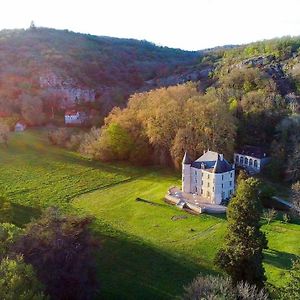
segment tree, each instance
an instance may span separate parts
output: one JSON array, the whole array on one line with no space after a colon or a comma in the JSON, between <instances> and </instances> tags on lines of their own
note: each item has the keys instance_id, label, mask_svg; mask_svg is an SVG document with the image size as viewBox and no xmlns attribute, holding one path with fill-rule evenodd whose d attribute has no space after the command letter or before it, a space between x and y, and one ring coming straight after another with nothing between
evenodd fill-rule
<instances>
[{"instance_id":1,"label":"tree","mask_svg":"<svg viewBox=\"0 0 300 300\"><path fill-rule=\"evenodd\" d=\"M265 235L260 230L260 221L262 210L261 204L258 195L258 181L252 177L239 183L235 197L230 201L227 212L228 224L228 232L226 237L224 246L220 249L215 258L216 264L229 275L230 275L234 283L243 281L262 287L266 278L264 274L264 269L262 264L263 258L263 249L267 247L267 241Z\"/></svg>"},{"instance_id":2,"label":"tree","mask_svg":"<svg viewBox=\"0 0 300 300\"><path fill-rule=\"evenodd\" d=\"M32 20L30 24L30 28L29 26L30 30L36 30L36 26L34 21Z\"/></svg>"},{"instance_id":3,"label":"tree","mask_svg":"<svg viewBox=\"0 0 300 300\"><path fill-rule=\"evenodd\" d=\"M237 181L237 185L239 185L239 183L249 178L249 176L245 170L241 169L238 174Z\"/></svg>"},{"instance_id":4,"label":"tree","mask_svg":"<svg viewBox=\"0 0 300 300\"><path fill-rule=\"evenodd\" d=\"M10 131L9 126L3 123L0 123L0 143L4 144L7 148L8 144L9 133Z\"/></svg>"},{"instance_id":5,"label":"tree","mask_svg":"<svg viewBox=\"0 0 300 300\"><path fill-rule=\"evenodd\" d=\"M300 181L299 181L292 185L292 205L293 203L292 213L296 216L300 216Z\"/></svg>"},{"instance_id":6,"label":"tree","mask_svg":"<svg viewBox=\"0 0 300 300\"><path fill-rule=\"evenodd\" d=\"M4 258L0 264L0 299L7 300L13 300L17 299L28 300L38 300L47 299L43 292L43 286L38 280L32 266L24 263L22 256L18 256L14 259Z\"/></svg>"},{"instance_id":7,"label":"tree","mask_svg":"<svg viewBox=\"0 0 300 300\"><path fill-rule=\"evenodd\" d=\"M272 220L273 221L276 217L277 213L275 209L268 209L264 211L263 215L263 219L265 219L265 221L266 219L268 226Z\"/></svg>"},{"instance_id":8,"label":"tree","mask_svg":"<svg viewBox=\"0 0 300 300\"><path fill-rule=\"evenodd\" d=\"M129 134L126 129L125 129L119 124L115 123L111 123L108 127L106 132L110 149L116 158L121 160L124 159L128 158L128 157L133 146L133 142Z\"/></svg>"},{"instance_id":9,"label":"tree","mask_svg":"<svg viewBox=\"0 0 300 300\"><path fill-rule=\"evenodd\" d=\"M300 259L296 259L298 260L293 261L293 265L292 268L289 273L289 281L287 285L285 286L281 292L281 298L279 299L285 300L289 300L300 299Z\"/></svg>"},{"instance_id":10,"label":"tree","mask_svg":"<svg viewBox=\"0 0 300 300\"><path fill-rule=\"evenodd\" d=\"M0 226L0 260L4 257L8 255L17 238L19 237L22 232L22 229L12 224L8 223L1 223Z\"/></svg>"},{"instance_id":11,"label":"tree","mask_svg":"<svg viewBox=\"0 0 300 300\"><path fill-rule=\"evenodd\" d=\"M235 286L229 277L215 276L199 276L194 279L187 287L184 287L185 292L182 298L184 300L249 300L265 300L269 299L268 295L262 288L261 290L254 286L247 283L240 282Z\"/></svg>"},{"instance_id":12,"label":"tree","mask_svg":"<svg viewBox=\"0 0 300 300\"><path fill-rule=\"evenodd\" d=\"M23 255L26 263L32 264L36 271L39 279L45 286L46 292L54 299L91 299L96 293L98 286L95 270L94 252L96 244L89 230L91 219L72 216L62 216L57 209L52 208L43 213L40 219L32 222L26 226L24 234L18 239L14 248L15 253Z\"/></svg>"},{"instance_id":13,"label":"tree","mask_svg":"<svg viewBox=\"0 0 300 300\"><path fill-rule=\"evenodd\" d=\"M20 95L20 100L22 104L21 109L22 115L26 122L30 124L31 125L40 125L44 123L46 119L46 117L43 111L43 105L42 100L38 97L25 94Z\"/></svg>"}]
</instances>

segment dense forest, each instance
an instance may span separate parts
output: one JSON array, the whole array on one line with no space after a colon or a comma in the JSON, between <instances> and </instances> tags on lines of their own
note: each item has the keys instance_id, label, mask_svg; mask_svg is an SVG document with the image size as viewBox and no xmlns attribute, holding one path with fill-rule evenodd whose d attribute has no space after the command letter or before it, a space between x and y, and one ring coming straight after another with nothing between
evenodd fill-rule
<instances>
[{"instance_id":1,"label":"dense forest","mask_svg":"<svg viewBox=\"0 0 300 300\"><path fill-rule=\"evenodd\" d=\"M26 30L4 30L0 32L1 65L0 76L0 92L1 118L10 126L19 119L25 120L28 125L63 124L64 110L71 107L93 112L93 128L89 134L70 135L62 131L51 134L52 142L78 149L85 154L104 161L116 160L127 160L141 164L159 164L179 166L184 150L188 150L194 158L208 148L223 152L227 157L232 157L233 150L247 144L265 147L273 158L269 173L275 178L286 178L293 181L299 178L300 160L299 138L300 60L300 37L287 37L238 46L219 47L195 52L160 47L145 41L100 37L61 30L33 27Z\"/></svg>"},{"instance_id":2,"label":"dense forest","mask_svg":"<svg viewBox=\"0 0 300 300\"><path fill-rule=\"evenodd\" d=\"M137 90L154 86L156 79L178 73L182 74L192 65L194 65L199 55L198 53L157 46L149 42L130 39L121 39L106 37L101 37L76 33L65 30L58 30L43 28L36 28L33 24L28 30L1 30L0 35L0 61L1 65L0 76L0 102L2 114L4 113L25 119L30 124L35 125L47 122L66 108L83 102L95 109L103 116L107 113L116 105L124 105L130 94Z\"/></svg>"},{"instance_id":3,"label":"dense forest","mask_svg":"<svg viewBox=\"0 0 300 300\"><path fill-rule=\"evenodd\" d=\"M78 150L102 161L121 160L129 160L135 163L147 163L172 164L178 167L186 149L194 159L208 148L224 153L230 159L234 150L244 145L253 145L263 147L272 156L272 162L265 171L274 179L284 178L291 181L299 180L300 160L300 150L299 131L300 127L299 108L299 75L297 71L300 66L300 38L284 38L228 49L220 49L204 51L200 60L213 67L210 76L210 85L203 89L203 85L201 81L168 87L163 87L146 92L133 94L130 98L126 108L114 108L107 118L101 130L93 129L89 135L86 135Z\"/></svg>"}]
</instances>

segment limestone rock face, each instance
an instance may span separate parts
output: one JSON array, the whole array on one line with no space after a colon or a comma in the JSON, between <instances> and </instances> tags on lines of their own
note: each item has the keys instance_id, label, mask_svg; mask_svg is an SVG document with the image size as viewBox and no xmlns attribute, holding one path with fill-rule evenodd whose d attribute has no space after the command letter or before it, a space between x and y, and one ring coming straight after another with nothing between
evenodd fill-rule
<instances>
[{"instance_id":1,"label":"limestone rock face","mask_svg":"<svg viewBox=\"0 0 300 300\"><path fill-rule=\"evenodd\" d=\"M180 84L182 84L189 81L193 81L195 82L201 80L207 80L209 76L210 72L211 72L215 69L212 67L206 67L208 68L201 69L189 70L183 73L179 74L171 75L166 77L153 79L151 80L146 81L146 88L149 87L153 88L158 87L170 86Z\"/></svg>"},{"instance_id":2,"label":"limestone rock face","mask_svg":"<svg viewBox=\"0 0 300 300\"><path fill-rule=\"evenodd\" d=\"M56 74L51 71L47 71L49 72L44 73L39 76L39 83L41 88L47 90L52 93L59 94L62 100L61 105L66 107L71 106L77 101L83 101L87 102L91 101L95 101L96 95L96 91L87 87L83 87L78 84L74 79L70 78L65 78Z\"/></svg>"}]
</instances>

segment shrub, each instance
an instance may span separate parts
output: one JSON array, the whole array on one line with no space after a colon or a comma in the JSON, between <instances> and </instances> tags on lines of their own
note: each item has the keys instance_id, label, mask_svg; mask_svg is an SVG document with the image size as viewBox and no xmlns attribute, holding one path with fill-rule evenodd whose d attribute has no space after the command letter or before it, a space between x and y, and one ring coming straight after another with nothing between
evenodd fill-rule
<instances>
[{"instance_id":1,"label":"shrub","mask_svg":"<svg viewBox=\"0 0 300 300\"><path fill-rule=\"evenodd\" d=\"M229 277L213 276L209 275L204 277L200 276L196 277L187 287L184 287L185 292L182 298L184 300L266 300L270 298L264 289L258 289L255 285L251 285L247 283L239 282L236 287L234 285Z\"/></svg>"},{"instance_id":2,"label":"shrub","mask_svg":"<svg viewBox=\"0 0 300 300\"><path fill-rule=\"evenodd\" d=\"M38 300L47 299L43 292L43 287L36 277L35 271L31 265L26 264L21 256L18 256L14 259L4 258L0 264L0 299L7 300L13 300L17 299L28 300Z\"/></svg>"},{"instance_id":3,"label":"shrub","mask_svg":"<svg viewBox=\"0 0 300 300\"><path fill-rule=\"evenodd\" d=\"M271 221L272 222L276 217L277 215L277 211L276 213L275 209L268 209L264 211L263 216L262 218L267 221L268 226L269 225Z\"/></svg>"}]
</instances>

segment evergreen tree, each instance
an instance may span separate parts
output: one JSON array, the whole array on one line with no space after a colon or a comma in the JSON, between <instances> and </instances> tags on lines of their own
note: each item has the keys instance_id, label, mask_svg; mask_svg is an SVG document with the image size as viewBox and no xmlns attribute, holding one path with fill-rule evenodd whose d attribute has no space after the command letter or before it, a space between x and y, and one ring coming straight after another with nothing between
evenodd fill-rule
<instances>
[{"instance_id":1,"label":"evergreen tree","mask_svg":"<svg viewBox=\"0 0 300 300\"><path fill-rule=\"evenodd\" d=\"M222 249L219 250L215 259L216 264L228 274L229 274L235 283L242 281L262 287L266 278L264 274L264 269L262 264L263 258L263 249L267 247L267 241L265 236L260 230L260 220L262 212L262 207L258 195L258 182L255 178L250 178L240 182L235 196L229 204L227 213L228 219L228 233L225 239L226 242Z\"/></svg>"},{"instance_id":2,"label":"evergreen tree","mask_svg":"<svg viewBox=\"0 0 300 300\"><path fill-rule=\"evenodd\" d=\"M280 299L289 300L300 299L300 259L299 259L295 261L294 260L292 269L291 269L289 274L290 280L287 286L284 288Z\"/></svg>"}]
</instances>

